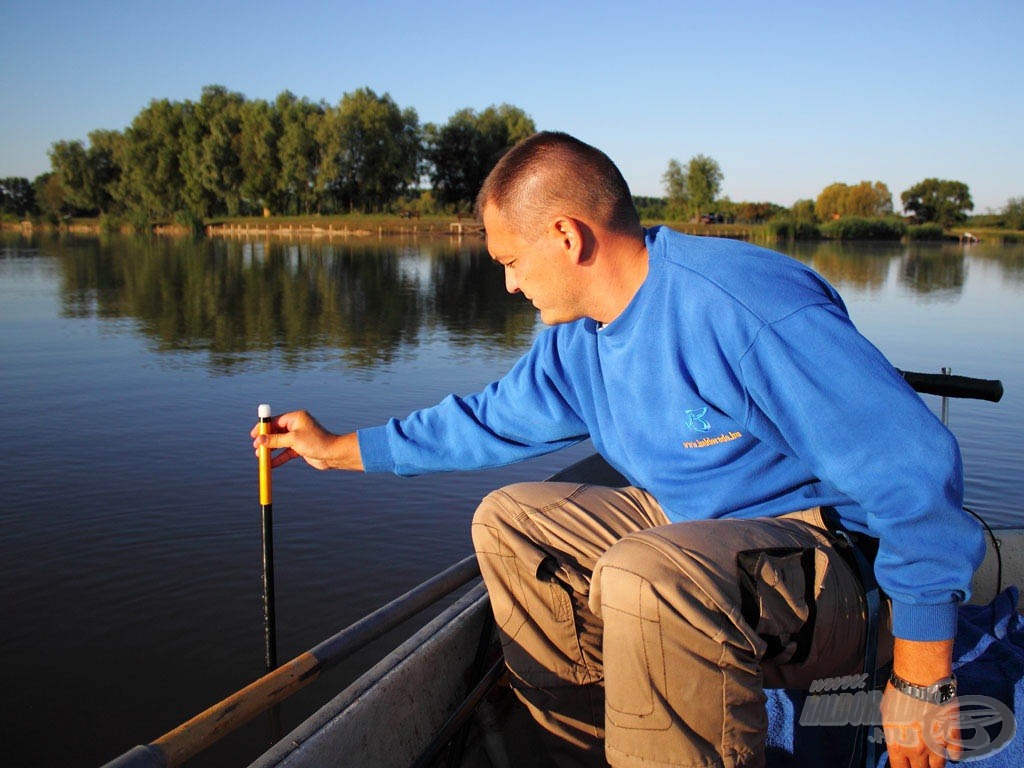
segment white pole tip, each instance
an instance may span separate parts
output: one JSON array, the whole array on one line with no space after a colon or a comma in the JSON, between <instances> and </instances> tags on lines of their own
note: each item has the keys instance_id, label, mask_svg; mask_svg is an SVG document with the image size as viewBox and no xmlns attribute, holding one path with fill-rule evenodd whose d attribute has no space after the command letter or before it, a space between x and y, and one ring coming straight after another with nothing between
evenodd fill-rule
<instances>
[{"instance_id":1,"label":"white pole tip","mask_svg":"<svg viewBox=\"0 0 1024 768\"><path fill-rule=\"evenodd\" d=\"M260 404L258 407L258 418L262 419L266 418L270 418L271 414L271 408L269 404Z\"/></svg>"}]
</instances>

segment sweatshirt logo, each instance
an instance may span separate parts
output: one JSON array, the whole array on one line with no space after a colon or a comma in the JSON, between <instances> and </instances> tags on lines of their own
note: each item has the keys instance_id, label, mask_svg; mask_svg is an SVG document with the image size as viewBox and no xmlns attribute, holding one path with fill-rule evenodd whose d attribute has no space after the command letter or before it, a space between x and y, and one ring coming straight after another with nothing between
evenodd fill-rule
<instances>
[{"instance_id":1,"label":"sweatshirt logo","mask_svg":"<svg viewBox=\"0 0 1024 768\"><path fill-rule=\"evenodd\" d=\"M706 417L709 407L685 410L687 418L686 427L691 431L703 434L712 431L712 426ZM742 433L733 431L713 437L705 436L693 441L684 441L682 446L686 449L705 448L734 441L742 437Z\"/></svg>"},{"instance_id":2,"label":"sweatshirt logo","mask_svg":"<svg viewBox=\"0 0 1024 768\"><path fill-rule=\"evenodd\" d=\"M686 410L687 420L686 425L690 430L703 433L711 430L711 423L704 418L708 410L706 406L702 408Z\"/></svg>"},{"instance_id":3,"label":"sweatshirt logo","mask_svg":"<svg viewBox=\"0 0 1024 768\"><path fill-rule=\"evenodd\" d=\"M694 441L687 441L683 442L683 449L705 448L730 442L741 438L744 434L734 431L727 433L723 433L715 437L704 437Z\"/></svg>"}]
</instances>

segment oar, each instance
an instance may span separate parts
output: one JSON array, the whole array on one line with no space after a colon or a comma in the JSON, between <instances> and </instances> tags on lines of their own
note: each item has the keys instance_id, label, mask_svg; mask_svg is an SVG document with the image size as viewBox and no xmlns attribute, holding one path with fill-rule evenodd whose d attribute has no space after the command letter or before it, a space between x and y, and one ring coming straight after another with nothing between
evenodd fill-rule
<instances>
[{"instance_id":1,"label":"oar","mask_svg":"<svg viewBox=\"0 0 1024 768\"><path fill-rule=\"evenodd\" d=\"M277 666L276 631L273 561L273 530L271 454L269 447L261 446L258 450L260 503L261 507L263 554L263 597L265 644L265 672L272 672ZM271 409L269 404L261 404L258 408L258 434L263 435L269 434L270 428Z\"/></svg>"},{"instance_id":2,"label":"oar","mask_svg":"<svg viewBox=\"0 0 1024 768\"><path fill-rule=\"evenodd\" d=\"M228 733L284 700L357 651L478 576L479 570L475 556L471 555L350 626L284 664L147 745L139 745L107 764L104 768L174 768L215 743Z\"/></svg>"}]
</instances>

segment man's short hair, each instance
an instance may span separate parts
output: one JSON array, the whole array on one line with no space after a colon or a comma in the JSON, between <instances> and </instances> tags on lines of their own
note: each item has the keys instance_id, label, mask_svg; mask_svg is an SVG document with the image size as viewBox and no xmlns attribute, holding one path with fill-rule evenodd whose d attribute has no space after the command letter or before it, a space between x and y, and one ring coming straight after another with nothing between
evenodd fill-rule
<instances>
[{"instance_id":1,"label":"man's short hair","mask_svg":"<svg viewBox=\"0 0 1024 768\"><path fill-rule=\"evenodd\" d=\"M493 203L511 228L521 233L538 232L545 216L558 212L589 218L613 231L632 234L639 233L641 225L628 185L616 165L603 152L565 133L557 132L540 132L518 143L502 157L487 177L477 197L477 215L482 216L485 205Z\"/></svg>"}]
</instances>

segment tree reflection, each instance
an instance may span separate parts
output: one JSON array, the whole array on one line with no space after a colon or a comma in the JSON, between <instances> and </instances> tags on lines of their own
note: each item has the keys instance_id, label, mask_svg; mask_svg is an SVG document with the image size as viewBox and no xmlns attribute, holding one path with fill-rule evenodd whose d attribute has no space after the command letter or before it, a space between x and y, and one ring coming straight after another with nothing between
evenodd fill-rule
<instances>
[{"instance_id":1,"label":"tree reflection","mask_svg":"<svg viewBox=\"0 0 1024 768\"><path fill-rule=\"evenodd\" d=\"M787 249L790 254L811 266L842 292L846 287L868 292L882 289L890 278L891 266L896 265L895 279L915 294L930 300L941 300L959 295L963 289L966 269L964 247L958 244L909 243L863 243L816 242L791 244ZM1001 245L989 251L1008 268L1012 269L1013 251ZM979 255L983 249L975 251L972 245L971 255Z\"/></svg>"},{"instance_id":2,"label":"tree reflection","mask_svg":"<svg viewBox=\"0 0 1024 768\"><path fill-rule=\"evenodd\" d=\"M504 347L518 347L524 338L530 338L538 314L524 297L508 294L502 271L481 247L462 249L448 257L432 259L432 296L437 317L452 333L452 341L460 346L483 342L497 343Z\"/></svg>"},{"instance_id":3,"label":"tree reflection","mask_svg":"<svg viewBox=\"0 0 1024 768\"><path fill-rule=\"evenodd\" d=\"M885 285L892 261L902 255L903 247L898 244L883 243L879 244L830 242L793 243L787 252L807 264L842 292L844 288L851 287L865 291L878 291Z\"/></svg>"},{"instance_id":4,"label":"tree reflection","mask_svg":"<svg viewBox=\"0 0 1024 768\"><path fill-rule=\"evenodd\" d=\"M1005 280L1016 284L1024 283L1024 243L1003 244L983 242L969 246L971 258L996 263L1000 269L1001 277Z\"/></svg>"},{"instance_id":5,"label":"tree reflection","mask_svg":"<svg viewBox=\"0 0 1024 768\"><path fill-rule=\"evenodd\" d=\"M463 245L446 240L402 241L266 241L64 237L40 242L40 251L60 259L62 278L62 312L67 316L131 319L158 351L205 351L210 368L227 373L258 355L273 354L281 365L295 367L340 357L349 368L370 369L390 362L443 335L444 344L481 355L493 349L519 351L529 345L538 317L528 302L506 293L501 271L492 264L481 241ZM994 261L1010 281L1024 281L1024 245L880 244L792 243L785 250L814 268L843 292L877 292L895 280L923 299L940 301L961 295L966 277L965 258Z\"/></svg>"},{"instance_id":6,"label":"tree reflection","mask_svg":"<svg viewBox=\"0 0 1024 768\"><path fill-rule=\"evenodd\" d=\"M112 238L106 239L65 239L53 245L63 264L62 313L74 317L132 318L160 351L208 351L212 367L224 371L258 353L273 351L285 365L296 366L340 354L349 366L368 369L386 363L419 345L425 332L443 331L449 344L523 349L532 336L536 313L527 303L505 294L503 281L481 245L461 248L446 242L400 243L246 241Z\"/></svg>"},{"instance_id":7,"label":"tree reflection","mask_svg":"<svg viewBox=\"0 0 1024 768\"><path fill-rule=\"evenodd\" d=\"M899 279L901 283L918 295L926 295L932 299L939 300L958 297L962 292L965 279L965 257L963 248L920 245L912 245L902 260L900 266Z\"/></svg>"}]
</instances>

